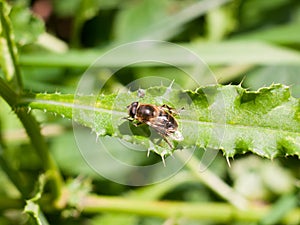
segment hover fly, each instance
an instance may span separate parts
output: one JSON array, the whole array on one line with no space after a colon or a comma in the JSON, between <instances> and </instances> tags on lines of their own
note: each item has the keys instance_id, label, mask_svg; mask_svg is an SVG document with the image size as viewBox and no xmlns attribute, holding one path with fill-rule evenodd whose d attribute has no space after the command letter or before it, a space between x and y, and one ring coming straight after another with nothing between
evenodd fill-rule
<instances>
[{"instance_id":1,"label":"hover fly","mask_svg":"<svg viewBox=\"0 0 300 225\"><path fill-rule=\"evenodd\" d=\"M167 138L169 138L178 141L182 141L183 137L180 131L178 131L178 123L174 116L178 113L174 109L166 105L158 106L150 104L143 104L138 102L134 102L127 106L128 110L129 117L127 119L134 122L133 125L137 126L141 124L146 124L153 128L167 143L172 149L174 147Z\"/></svg>"}]
</instances>

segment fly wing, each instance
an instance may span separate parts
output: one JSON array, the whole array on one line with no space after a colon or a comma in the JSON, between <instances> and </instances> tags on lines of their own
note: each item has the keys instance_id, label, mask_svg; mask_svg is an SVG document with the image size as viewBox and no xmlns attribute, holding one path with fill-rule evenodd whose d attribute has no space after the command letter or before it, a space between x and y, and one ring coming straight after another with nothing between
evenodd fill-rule
<instances>
[{"instance_id":1,"label":"fly wing","mask_svg":"<svg viewBox=\"0 0 300 225\"><path fill-rule=\"evenodd\" d=\"M168 122L166 118L161 116L159 116L154 119L150 121L147 121L146 124L147 124L158 132L159 134L168 136L168 132L166 128L166 123Z\"/></svg>"},{"instance_id":2,"label":"fly wing","mask_svg":"<svg viewBox=\"0 0 300 225\"><path fill-rule=\"evenodd\" d=\"M178 141L182 141L183 139L181 132L176 129L175 129L172 127L168 127L167 124L169 122L167 118L164 116L158 116L160 117L156 117L155 120L150 121L146 122L146 123L160 134L160 135L169 137L174 140Z\"/></svg>"},{"instance_id":3,"label":"fly wing","mask_svg":"<svg viewBox=\"0 0 300 225\"><path fill-rule=\"evenodd\" d=\"M183 141L184 139L182 133L180 131L176 130L175 132L169 135L170 138L177 141Z\"/></svg>"}]
</instances>

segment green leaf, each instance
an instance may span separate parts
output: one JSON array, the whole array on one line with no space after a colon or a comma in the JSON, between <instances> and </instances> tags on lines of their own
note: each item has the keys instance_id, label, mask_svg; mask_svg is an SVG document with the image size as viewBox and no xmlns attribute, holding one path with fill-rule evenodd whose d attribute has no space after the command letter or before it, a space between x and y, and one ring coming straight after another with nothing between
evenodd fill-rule
<instances>
[{"instance_id":1,"label":"green leaf","mask_svg":"<svg viewBox=\"0 0 300 225\"><path fill-rule=\"evenodd\" d=\"M272 24L278 24L284 21L292 19L289 15L297 14L297 8L292 1L280 0L270 1L250 0L252 1L247 1L240 3L239 14L239 21L240 27L248 29L266 26L270 26Z\"/></svg>"},{"instance_id":2,"label":"green leaf","mask_svg":"<svg viewBox=\"0 0 300 225\"><path fill-rule=\"evenodd\" d=\"M239 64L273 65L292 64L300 64L300 55L297 51L261 42L254 41L250 42L244 41L224 41L222 42L211 42L183 43L180 45L191 51L202 59L206 63L210 65ZM58 54L52 53L44 54L23 54L20 60L22 66L27 66L60 67L88 67L105 52L104 48L103 51L70 51L65 54ZM181 55L181 51L173 50L171 55L170 52L170 47L158 45L160 46L147 49L147 55L156 55L162 57L168 57L168 62L171 62L177 65L190 66L192 62L186 57ZM133 49L130 55L126 52L115 58L102 60L96 64L99 66L114 67L122 65L132 57L136 58L145 53L139 49ZM153 62L152 66L161 65L162 64Z\"/></svg>"},{"instance_id":3,"label":"green leaf","mask_svg":"<svg viewBox=\"0 0 300 225\"><path fill-rule=\"evenodd\" d=\"M158 23L164 18L168 16L167 10L168 6L167 1L156 0L152 1L146 0L145 1L135 2L130 3L132 4L127 4L127 7L117 14L116 20L115 33L117 40L136 40L136 37L140 36L149 30L149 25L151 26L153 24Z\"/></svg>"},{"instance_id":4,"label":"green leaf","mask_svg":"<svg viewBox=\"0 0 300 225\"><path fill-rule=\"evenodd\" d=\"M146 0L137 3L133 2L134 5L125 10L119 14L116 20L116 31L117 41L125 42L126 41L153 39L158 40L167 40L178 34L184 29L184 25L205 14L210 10L228 2L228 0L208 0L198 1L174 13L169 13L178 7L174 2L168 1L161 1L157 0L153 1Z\"/></svg>"},{"instance_id":5,"label":"green leaf","mask_svg":"<svg viewBox=\"0 0 300 225\"><path fill-rule=\"evenodd\" d=\"M16 42L20 45L32 44L32 43L36 42L38 38L41 34L45 32L44 22L39 18L32 13L25 4L17 4L13 6L11 11L9 15L14 29L14 33L16 40Z\"/></svg>"},{"instance_id":6,"label":"green leaf","mask_svg":"<svg viewBox=\"0 0 300 225\"><path fill-rule=\"evenodd\" d=\"M291 96L289 87L279 84L275 84L269 87L262 88L257 91L248 91L239 86L230 85L226 86L218 85L202 87L194 91L184 91L162 87L153 87L146 90L144 99L139 99L136 92L94 96L76 96L75 101L72 95L46 94L37 94L34 99L25 97L18 105L26 104L33 109L45 110L61 114L76 121L80 124L89 127L99 136L107 135L122 139L128 142L141 145L163 156L174 151L163 141L158 143L159 136L149 136L150 129L145 125L138 127L133 126L130 122L124 119L127 115L127 106L134 101L158 105L167 104L177 109L184 108L178 117L179 129L185 140L178 142L172 141L177 149L196 147L221 149L226 157L231 157L249 152L272 159L279 156L300 155L300 105L299 100Z\"/></svg>"},{"instance_id":7,"label":"green leaf","mask_svg":"<svg viewBox=\"0 0 300 225\"><path fill-rule=\"evenodd\" d=\"M243 83L246 87L251 87L251 89L256 89L262 86L266 86L270 85L274 83L279 83L290 86L291 91L294 97L300 97L300 79L299 81L300 66L298 65L274 65L272 66L268 66L260 67L256 68L251 71L248 72L246 77Z\"/></svg>"},{"instance_id":8,"label":"green leaf","mask_svg":"<svg viewBox=\"0 0 300 225\"><path fill-rule=\"evenodd\" d=\"M246 40L260 40L268 42L272 42L282 44L299 44L300 40L300 29L298 29L300 25L300 22L293 22L295 23L284 24L286 25L277 26L267 29L256 30L256 31L246 33L246 34L238 35L233 39Z\"/></svg>"},{"instance_id":9,"label":"green leaf","mask_svg":"<svg viewBox=\"0 0 300 225\"><path fill-rule=\"evenodd\" d=\"M272 64L270 65L287 64L299 64L300 60L300 55L297 51L282 47L262 42L256 41L222 41L224 42L216 43L213 42L209 43L193 43L187 46L183 45L189 48L203 59L206 63L219 65L226 64L248 64L265 65Z\"/></svg>"}]
</instances>

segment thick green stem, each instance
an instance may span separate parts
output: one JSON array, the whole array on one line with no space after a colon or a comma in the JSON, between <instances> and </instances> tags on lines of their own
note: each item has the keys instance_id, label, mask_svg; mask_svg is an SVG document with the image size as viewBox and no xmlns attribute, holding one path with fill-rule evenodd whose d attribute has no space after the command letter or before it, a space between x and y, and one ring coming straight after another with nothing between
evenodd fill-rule
<instances>
[{"instance_id":1,"label":"thick green stem","mask_svg":"<svg viewBox=\"0 0 300 225\"><path fill-rule=\"evenodd\" d=\"M83 213L90 213L109 212L133 214L143 216L148 216L166 218L179 218L203 220L208 220L216 222L230 222L235 221L252 222L256 222L266 215L271 208L267 206L252 207L245 210L240 210L231 205L222 203L191 203L151 201L136 200L113 197L102 197L91 195L83 198L78 207L83 210ZM283 223L290 224L297 224L300 218L300 207L289 212L282 220Z\"/></svg>"},{"instance_id":2,"label":"thick green stem","mask_svg":"<svg viewBox=\"0 0 300 225\"><path fill-rule=\"evenodd\" d=\"M27 183L24 183L24 181L23 177L21 177L20 173L11 167L11 165L6 161L5 156L4 158L1 152L0 154L0 166L2 169L6 174L10 180L23 196L28 196L29 192ZM0 149L0 151L3 151L3 149ZM1 209L1 205L0 207Z\"/></svg>"},{"instance_id":3,"label":"thick green stem","mask_svg":"<svg viewBox=\"0 0 300 225\"><path fill-rule=\"evenodd\" d=\"M31 140L32 144L41 160L41 164L43 165L44 169L50 177L50 181L53 189L53 197L55 198L59 197L62 184L62 178L54 160L48 150L45 140L41 134L39 125L35 118L29 113L25 107L15 109L15 105L19 98L17 94L5 83L3 79L0 78L0 94L16 113L23 125L28 135Z\"/></svg>"},{"instance_id":4,"label":"thick green stem","mask_svg":"<svg viewBox=\"0 0 300 225\"><path fill-rule=\"evenodd\" d=\"M6 74L8 81L12 81L13 86L17 93L21 93L23 89L23 83L21 78L21 74L18 61L18 57L16 53L17 52L13 37L13 33L9 18L6 14L5 3L4 3L0 1L0 19L2 27L3 36L5 37L6 42L2 42L3 46L2 47L3 49L7 48L8 52L8 54L3 55L10 58L10 60L3 60L6 65L5 66L6 68L10 67L14 69L10 72L12 73L8 72Z\"/></svg>"},{"instance_id":5,"label":"thick green stem","mask_svg":"<svg viewBox=\"0 0 300 225\"><path fill-rule=\"evenodd\" d=\"M31 142L41 160L43 166L48 176L49 174L51 184L53 189L53 197L55 198L59 197L61 188L62 186L62 178L55 162L48 150L47 144L46 144L45 140L41 134L39 125L33 116L29 114L23 109L24 110L17 110L16 112L26 131L31 140Z\"/></svg>"},{"instance_id":6,"label":"thick green stem","mask_svg":"<svg viewBox=\"0 0 300 225\"><path fill-rule=\"evenodd\" d=\"M3 79L0 79L0 94L16 113L23 125L37 153L41 160L44 169L51 178L50 182L52 186L53 190L53 194L55 199L59 197L62 184L62 179L58 169L52 157L49 152L45 141L41 134L39 125L35 119L32 115L28 113L26 108L16 109L15 106L19 98L20 94L23 90L23 87L20 70L18 63L18 58L16 46L14 42L13 33L10 21L7 15L8 10L5 8L6 6L4 2L0 1L0 21L4 39L2 49L8 48L7 54L4 55L5 59L3 61L5 68L14 68L11 70L7 70L5 74L8 81L13 81L12 85L13 89L7 85Z\"/></svg>"}]
</instances>

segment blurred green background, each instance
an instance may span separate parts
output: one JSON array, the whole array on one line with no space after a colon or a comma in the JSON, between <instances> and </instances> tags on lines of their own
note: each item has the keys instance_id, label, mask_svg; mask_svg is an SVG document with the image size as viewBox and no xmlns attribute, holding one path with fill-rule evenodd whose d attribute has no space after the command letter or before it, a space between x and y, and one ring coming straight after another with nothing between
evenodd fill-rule
<instances>
[{"instance_id":1,"label":"blurred green background","mask_svg":"<svg viewBox=\"0 0 300 225\"><path fill-rule=\"evenodd\" d=\"M73 94L82 75L95 59L113 47L129 42L147 39L163 40L181 45L193 51L206 62L215 75L218 83L225 84L240 84L244 87L253 90L275 83L282 83L291 86L293 96L300 98L300 0L277 0L271 1L249 0L199 0L61 0L9 1L13 7L10 16L12 21L19 52L21 68L26 90L33 92L57 92ZM299 203L300 169L299 160L295 157L282 158L271 161L250 155L236 157L230 169L221 153L208 168L254 204L273 205L285 196ZM72 180L79 176L88 182L94 194L113 196L125 196L142 193L144 189L140 187L129 187L112 182L96 174L83 160L77 148L72 131L72 122L52 114L34 111L41 124L51 150L65 178ZM9 149L6 153L12 164L26 176L31 176L34 182L42 164L32 150L23 129L9 107L1 100L0 120L3 137ZM198 179L185 175L191 173L189 169L185 169L165 183L158 194L154 194L153 199L174 200L190 202L220 202L224 201ZM71 208L61 213L50 213L45 215L51 224L142 224L147 225L164 224L200 224L199 221L186 220L169 223L163 219L103 213L77 216ZM106 87L107 93L113 92L142 77L159 76L173 80L184 88L191 89L196 87L189 81L181 78L171 66L150 66L127 67L117 72ZM0 224L24 224L26 220L20 211L7 209L0 216ZM18 197L19 193L13 186L2 171L0 171L0 196ZM100 76L105 76L122 61L121 57L109 63ZM203 76L202 80L203 84L211 84L211 78ZM181 55L169 55L176 61L184 60ZM138 165L150 159L144 158L134 159ZM153 184L148 190L150 197L153 190L160 187ZM282 200L283 209L289 210L290 205ZM201 224L216 224L212 222L201 222ZM201 157L201 150L194 156ZM240 224L234 221L230 224Z\"/></svg>"}]
</instances>

